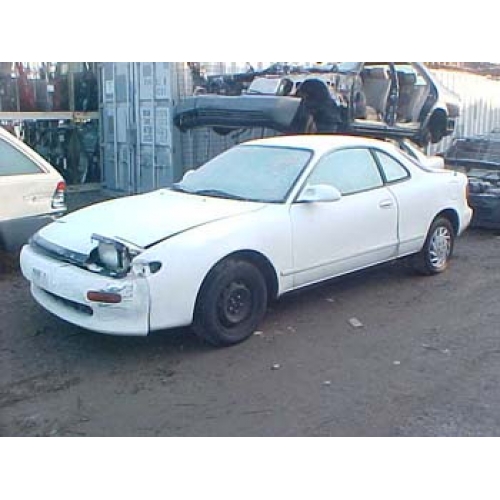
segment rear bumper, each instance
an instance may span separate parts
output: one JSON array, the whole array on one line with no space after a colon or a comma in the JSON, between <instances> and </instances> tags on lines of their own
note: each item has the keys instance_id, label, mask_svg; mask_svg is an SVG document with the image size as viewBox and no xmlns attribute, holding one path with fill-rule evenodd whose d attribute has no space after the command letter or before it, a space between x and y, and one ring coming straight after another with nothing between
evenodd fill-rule
<instances>
[{"instance_id":1,"label":"rear bumper","mask_svg":"<svg viewBox=\"0 0 500 500\"><path fill-rule=\"evenodd\" d=\"M63 213L54 213L52 214L48 214L11 220L0 222L0 246L2 246L8 251L13 251L20 250L24 244L26 244L31 236L43 227L51 223L59 217L63 215Z\"/></svg>"},{"instance_id":2,"label":"rear bumper","mask_svg":"<svg viewBox=\"0 0 500 500\"><path fill-rule=\"evenodd\" d=\"M469 207L467 207L463 213L461 219L460 224L459 235L463 234L470 226L474 214L473 210Z\"/></svg>"},{"instance_id":3,"label":"rear bumper","mask_svg":"<svg viewBox=\"0 0 500 500\"><path fill-rule=\"evenodd\" d=\"M149 332L149 312L150 306L149 287L146 278L135 277L118 280L94 274L72 265L60 262L37 252L30 246L23 246L20 260L22 273L31 283L31 292L35 300L48 311L66 321L89 330L112 335L135 336L146 336ZM121 304L101 304L90 302L87 298L87 291L99 291L119 293L122 297Z\"/></svg>"}]
</instances>

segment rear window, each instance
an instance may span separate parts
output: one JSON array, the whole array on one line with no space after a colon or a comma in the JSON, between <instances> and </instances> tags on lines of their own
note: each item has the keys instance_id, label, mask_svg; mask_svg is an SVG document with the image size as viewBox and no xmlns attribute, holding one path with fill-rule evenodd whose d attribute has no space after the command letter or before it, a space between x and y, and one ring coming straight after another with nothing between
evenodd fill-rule
<instances>
[{"instance_id":1,"label":"rear window","mask_svg":"<svg viewBox=\"0 0 500 500\"><path fill-rule=\"evenodd\" d=\"M0 176L28 175L41 173L42 171L29 157L4 140L0 138Z\"/></svg>"}]
</instances>

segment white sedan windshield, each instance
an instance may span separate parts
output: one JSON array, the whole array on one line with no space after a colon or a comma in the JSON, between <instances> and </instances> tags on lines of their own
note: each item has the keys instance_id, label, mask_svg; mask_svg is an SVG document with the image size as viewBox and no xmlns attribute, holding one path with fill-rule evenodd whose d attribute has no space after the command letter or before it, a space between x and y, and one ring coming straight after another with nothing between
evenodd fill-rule
<instances>
[{"instance_id":1,"label":"white sedan windshield","mask_svg":"<svg viewBox=\"0 0 500 500\"><path fill-rule=\"evenodd\" d=\"M248 145L235 147L210 161L199 169L189 174L179 183L174 185L172 189L192 194L258 202L279 203L284 202L300 175L307 165L312 156L312 151L304 149L269 146Z\"/></svg>"}]
</instances>

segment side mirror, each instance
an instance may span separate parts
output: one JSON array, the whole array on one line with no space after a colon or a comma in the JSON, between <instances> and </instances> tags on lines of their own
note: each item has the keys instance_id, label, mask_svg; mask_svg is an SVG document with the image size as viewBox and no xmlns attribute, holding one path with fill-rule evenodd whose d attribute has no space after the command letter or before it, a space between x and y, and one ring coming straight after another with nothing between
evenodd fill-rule
<instances>
[{"instance_id":1,"label":"side mirror","mask_svg":"<svg viewBox=\"0 0 500 500\"><path fill-rule=\"evenodd\" d=\"M300 203L308 203L331 202L336 202L341 200L342 196L339 190L334 187L329 185L309 185L305 187L305 188L299 196L297 201Z\"/></svg>"}]
</instances>

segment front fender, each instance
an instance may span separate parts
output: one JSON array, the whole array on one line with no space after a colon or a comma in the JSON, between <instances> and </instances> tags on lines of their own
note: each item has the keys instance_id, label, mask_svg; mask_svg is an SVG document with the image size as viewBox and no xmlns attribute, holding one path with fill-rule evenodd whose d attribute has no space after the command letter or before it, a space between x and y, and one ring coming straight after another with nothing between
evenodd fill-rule
<instances>
[{"instance_id":1,"label":"front fender","mask_svg":"<svg viewBox=\"0 0 500 500\"><path fill-rule=\"evenodd\" d=\"M288 212L285 205L277 205L262 210L225 220L218 221L187 231L161 243L140 255L142 260L157 261L163 263L160 272L148 277L151 297L151 309L150 318L151 330L187 326L192 323L197 296L204 280L214 266L228 256L238 252L252 251L263 255L274 268L278 281L278 295L290 289L293 284L289 278L283 278L283 271L292 267L291 243L291 234Z\"/></svg>"}]
</instances>

